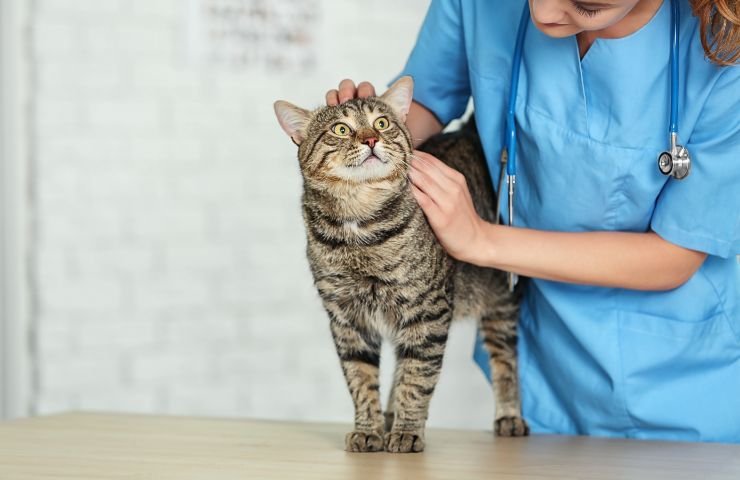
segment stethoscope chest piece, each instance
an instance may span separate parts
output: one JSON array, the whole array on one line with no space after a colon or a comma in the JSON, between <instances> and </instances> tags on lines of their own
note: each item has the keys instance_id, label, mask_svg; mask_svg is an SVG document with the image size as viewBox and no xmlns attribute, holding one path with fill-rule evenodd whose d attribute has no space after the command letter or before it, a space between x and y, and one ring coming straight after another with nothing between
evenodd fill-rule
<instances>
[{"instance_id":1,"label":"stethoscope chest piece","mask_svg":"<svg viewBox=\"0 0 740 480\"><path fill-rule=\"evenodd\" d=\"M658 167L661 173L665 175L669 175L678 180L682 179L689 175L691 164L690 154L686 148L676 143L676 134L671 134L671 150L662 152L658 155Z\"/></svg>"}]
</instances>

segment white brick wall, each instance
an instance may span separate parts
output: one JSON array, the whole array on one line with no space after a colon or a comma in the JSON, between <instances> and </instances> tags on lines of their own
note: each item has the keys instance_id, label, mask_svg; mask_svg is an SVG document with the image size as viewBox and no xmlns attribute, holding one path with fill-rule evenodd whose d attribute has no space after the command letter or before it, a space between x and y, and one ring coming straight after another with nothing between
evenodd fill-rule
<instances>
[{"instance_id":1,"label":"white brick wall","mask_svg":"<svg viewBox=\"0 0 740 480\"><path fill-rule=\"evenodd\" d=\"M32 10L32 94L34 256L35 411L44 414L73 408L350 421L351 407L322 310L314 290L304 254L305 239L299 211L300 182L294 148L273 119L272 102L282 97L307 107L320 106L325 92L345 76L373 81L380 87L402 67L429 0L398 1L323 0L316 32L317 67L309 72L227 71L186 62L184 0L37 0ZM441 384L432 406L431 424L490 428L492 401L486 385L470 360L473 327L456 326ZM386 386L391 371L383 371Z\"/></svg>"}]
</instances>

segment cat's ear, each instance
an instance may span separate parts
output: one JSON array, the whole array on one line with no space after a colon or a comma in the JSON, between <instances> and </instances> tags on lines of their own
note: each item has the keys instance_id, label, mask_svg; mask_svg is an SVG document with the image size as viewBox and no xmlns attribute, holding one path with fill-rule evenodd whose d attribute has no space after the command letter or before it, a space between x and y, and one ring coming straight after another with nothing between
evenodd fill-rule
<instances>
[{"instance_id":1,"label":"cat's ear","mask_svg":"<svg viewBox=\"0 0 740 480\"><path fill-rule=\"evenodd\" d=\"M393 108L394 111L401 121L405 122L411 104L413 92L413 79L409 76L405 76L398 79L398 80L379 98Z\"/></svg>"},{"instance_id":2,"label":"cat's ear","mask_svg":"<svg viewBox=\"0 0 740 480\"><path fill-rule=\"evenodd\" d=\"M282 128L291 138L296 145L300 145L305 139L306 129L310 116L310 112L285 101L279 100L274 103L274 109L278 120Z\"/></svg>"}]
</instances>

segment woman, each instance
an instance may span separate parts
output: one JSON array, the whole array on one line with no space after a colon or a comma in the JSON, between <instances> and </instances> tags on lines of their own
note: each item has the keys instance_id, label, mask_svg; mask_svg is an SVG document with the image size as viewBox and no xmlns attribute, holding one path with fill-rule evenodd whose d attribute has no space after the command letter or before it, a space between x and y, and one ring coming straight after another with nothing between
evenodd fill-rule
<instances>
[{"instance_id":1,"label":"woman","mask_svg":"<svg viewBox=\"0 0 740 480\"><path fill-rule=\"evenodd\" d=\"M443 246L458 259L531 277L522 305L518 343L523 415L534 432L710 441L740 442L740 266L736 258L740 245L740 68L731 65L740 57L740 2L729 0L674 0L679 2L679 135L693 156L690 176L680 181L660 174L655 155L667 149L670 102L671 0L529 0L533 27L526 30L515 114L518 152L515 228L487 223L476 215L464 180L434 157L418 152L411 169L412 190ZM523 1L433 0L403 74L415 77L415 100L406 122L418 145L464 112L469 97L473 98L477 124L496 184L513 56ZM329 105L375 93L371 84L345 81L326 95ZM483 369L488 364L479 347L475 353Z\"/></svg>"}]
</instances>

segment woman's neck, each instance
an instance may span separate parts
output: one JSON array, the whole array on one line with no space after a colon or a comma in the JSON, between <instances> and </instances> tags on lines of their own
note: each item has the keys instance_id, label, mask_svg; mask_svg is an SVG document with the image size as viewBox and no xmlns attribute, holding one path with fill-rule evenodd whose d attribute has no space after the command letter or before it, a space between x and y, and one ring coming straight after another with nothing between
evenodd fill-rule
<instances>
[{"instance_id":1,"label":"woman's neck","mask_svg":"<svg viewBox=\"0 0 740 480\"><path fill-rule=\"evenodd\" d=\"M630 12L617 22L601 30L583 31L576 35L578 43L581 60L597 38L602 38L613 39L625 37L637 31L646 25L652 19L659 9L664 0L640 0Z\"/></svg>"}]
</instances>

